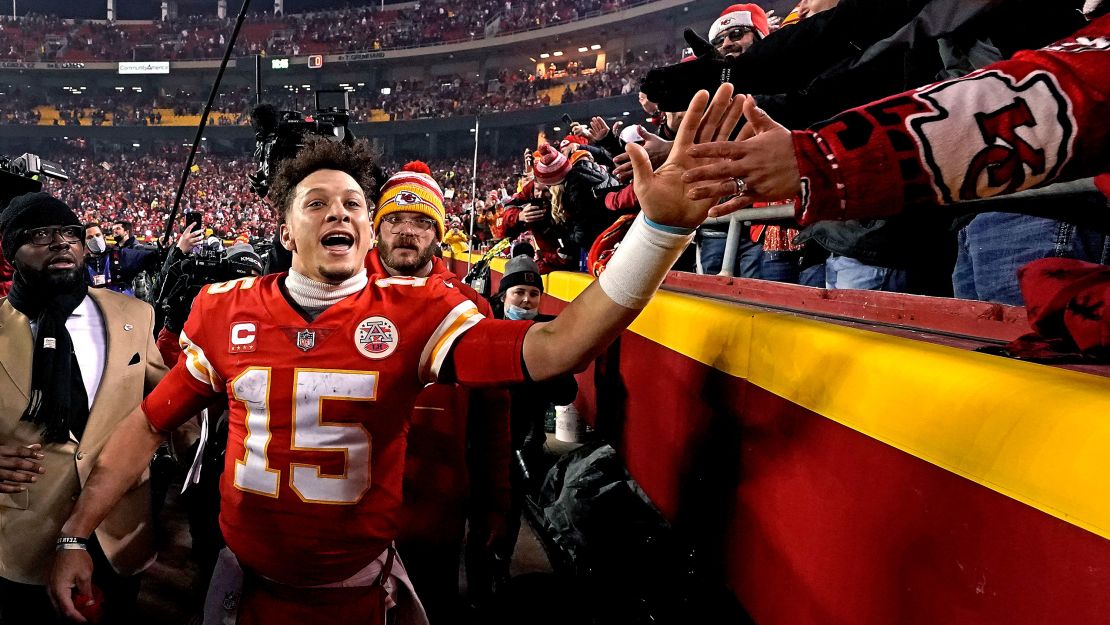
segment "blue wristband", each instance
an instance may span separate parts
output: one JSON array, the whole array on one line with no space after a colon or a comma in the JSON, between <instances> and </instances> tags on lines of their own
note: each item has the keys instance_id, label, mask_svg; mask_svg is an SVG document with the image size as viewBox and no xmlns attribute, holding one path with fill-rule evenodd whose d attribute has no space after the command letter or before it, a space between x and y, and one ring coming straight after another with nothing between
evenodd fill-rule
<instances>
[{"instance_id":1,"label":"blue wristband","mask_svg":"<svg viewBox=\"0 0 1110 625\"><path fill-rule=\"evenodd\" d=\"M644 214L644 220L647 225L657 230L671 234L682 235L688 235L694 232L695 228L686 228L661 224L653 221Z\"/></svg>"}]
</instances>

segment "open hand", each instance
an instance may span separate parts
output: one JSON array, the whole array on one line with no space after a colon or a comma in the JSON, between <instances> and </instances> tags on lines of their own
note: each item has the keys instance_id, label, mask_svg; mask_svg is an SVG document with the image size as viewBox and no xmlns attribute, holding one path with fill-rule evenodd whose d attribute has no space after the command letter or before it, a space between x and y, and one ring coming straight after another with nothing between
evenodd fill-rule
<instances>
[{"instance_id":1,"label":"open hand","mask_svg":"<svg viewBox=\"0 0 1110 625\"><path fill-rule=\"evenodd\" d=\"M691 186L686 196L692 200L734 196L708 212L711 217L721 216L749 206L756 201L772 202L793 199L801 192L800 176L790 131L772 119L749 98L744 104L743 113L749 123L735 141L724 141L691 146L687 149L688 155L696 159L709 159L717 161L691 169L684 174L683 181Z\"/></svg>"},{"instance_id":2,"label":"open hand","mask_svg":"<svg viewBox=\"0 0 1110 625\"><path fill-rule=\"evenodd\" d=\"M610 128L602 118L594 115L590 122L589 138L595 143L603 139L609 134Z\"/></svg>"},{"instance_id":3,"label":"open hand","mask_svg":"<svg viewBox=\"0 0 1110 625\"><path fill-rule=\"evenodd\" d=\"M649 132L640 126L639 133L644 139L643 147L647 151L652 167L657 168L666 161L671 151L673 142L665 140L655 134ZM612 173L620 182L625 183L632 179L633 171L628 152L614 156L614 162L617 166Z\"/></svg>"},{"instance_id":4,"label":"open hand","mask_svg":"<svg viewBox=\"0 0 1110 625\"><path fill-rule=\"evenodd\" d=\"M714 163L715 157L691 156L691 148L700 144L721 141L729 137L741 115L741 108L748 99L744 97L733 98L733 86L727 83L721 85L711 100L707 91L700 91L694 96L678 129L673 146L665 162L653 172L648 151L638 144L628 144L626 148L634 171L633 183L637 198L646 217L657 223L684 228L695 228L705 220L709 209L716 201L716 197L694 199L690 197L693 188L685 179L684 174L701 166Z\"/></svg>"}]
</instances>

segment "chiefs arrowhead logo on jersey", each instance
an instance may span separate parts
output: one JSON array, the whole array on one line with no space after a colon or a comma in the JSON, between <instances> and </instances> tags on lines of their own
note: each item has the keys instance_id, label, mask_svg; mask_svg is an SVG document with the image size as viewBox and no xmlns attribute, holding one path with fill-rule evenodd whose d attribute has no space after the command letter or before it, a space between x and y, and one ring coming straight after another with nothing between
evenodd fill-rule
<instances>
[{"instance_id":1,"label":"chiefs arrowhead logo on jersey","mask_svg":"<svg viewBox=\"0 0 1110 625\"><path fill-rule=\"evenodd\" d=\"M374 360L384 359L396 350L398 343L398 334L396 326L387 317L375 316L364 319L356 328L354 339L356 347L362 355Z\"/></svg>"},{"instance_id":2,"label":"chiefs arrowhead logo on jersey","mask_svg":"<svg viewBox=\"0 0 1110 625\"><path fill-rule=\"evenodd\" d=\"M1053 76L1039 70L1020 80L998 71L992 70L970 76L961 81L944 83L914 94L934 111L908 117L907 124L918 139L921 156L932 175L934 187L944 202L981 199L1032 187L1054 179L1070 158L1075 140L1075 123L1072 104ZM935 157L936 153L945 155L943 164Z\"/></svg>"}]
</instances>

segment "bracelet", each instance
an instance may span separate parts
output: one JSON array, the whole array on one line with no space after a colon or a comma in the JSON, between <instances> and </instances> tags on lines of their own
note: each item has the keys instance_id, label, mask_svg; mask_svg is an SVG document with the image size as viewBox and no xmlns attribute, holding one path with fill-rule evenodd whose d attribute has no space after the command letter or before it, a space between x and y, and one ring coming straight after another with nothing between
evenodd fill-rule
<instances>
[{"instance_id":1,"label":"bracelet","mask_svg":"<svg viewBox=\"0 0 1110 625\"><path fill-rule=\"evenodd\" d=\"M672 234L683 235L687 235L694 232L695 228L686 228L657 223L644 215L644 221L646 225L661 231Z\"/></svg>"},{"instance_id":2,"label":"bracelet","mask_svg":"<svg viewBox=\"0 0 1110 625\"><path fill-rule=\"evenodd\" d=\"M89 541L88 539L74 536L62 536L57 539L56 544L56 551L67 550L80 550L87 551Z\"/></svg>"}]
</instances>

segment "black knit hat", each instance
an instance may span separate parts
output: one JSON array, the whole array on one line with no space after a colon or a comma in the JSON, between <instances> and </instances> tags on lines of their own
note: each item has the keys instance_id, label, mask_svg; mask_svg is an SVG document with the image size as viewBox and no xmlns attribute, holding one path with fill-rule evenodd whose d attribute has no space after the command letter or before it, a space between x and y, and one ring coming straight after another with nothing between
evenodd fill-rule
<instances>
[{"instance_id":1,"label":"black knit hat","mask_svg":"<svg viewBox=\"0 0 1110 625\"><path fill-rule=\"evenodd\" d=\"M24 242L24 237L27 230L49 226L82 225L76 215L65 203L45 192L38 192L21 195L13 199L0 215L0 233L4 255L10 262L14 260L16 252Z\"/></svg>"},{"instance_id":2,"label":"black knit hat","mask_svg":"<svg viewBox=\"0 0 1110 625\"><path fill-rule=\"evenodd\" d=\"M531 257L520 255L509 260L506 264L505 272L499 284L499 292L504 292L513 286L524 285L536 287L543 293L544 288L541 276L537 265Z\"/></svg>"}]
</instances>

